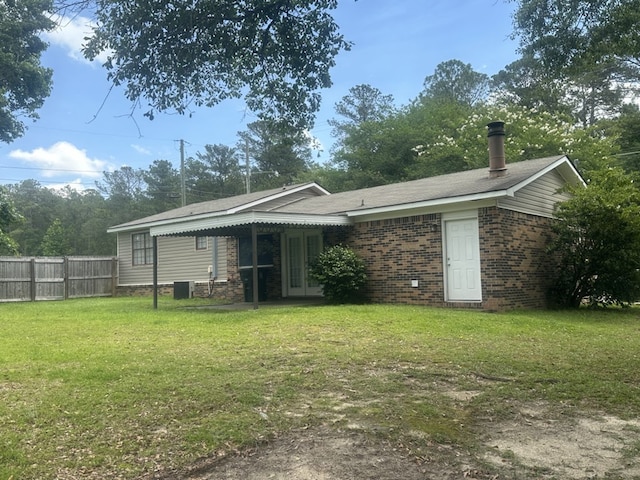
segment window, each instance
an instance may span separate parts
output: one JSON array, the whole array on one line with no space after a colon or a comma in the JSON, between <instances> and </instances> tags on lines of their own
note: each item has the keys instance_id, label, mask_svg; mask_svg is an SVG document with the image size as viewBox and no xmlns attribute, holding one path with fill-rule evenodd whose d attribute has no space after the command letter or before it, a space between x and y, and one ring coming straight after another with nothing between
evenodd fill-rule
<instances>
[{"instance_id":1,"label":"window","mask_svg":"<svg viewBox=\"0 0 640 480\"><path fill-rule=\"evenodd\" d=\"M149 233L138 233L132 235L132 262L134 266L139 265L148 265L153 264L153 246L151 237Z\"/></svg>"},{"instance_id":2,"label":"window","mask_svg":"<svg viewBox=\"0 0 640 480\"><path fill-rule=\"evenodd\" d=\"M207 250L208 248L208 237L204 236L196 236L195 239L195 249L198 250Z\"/></svg>"}]
</instances>

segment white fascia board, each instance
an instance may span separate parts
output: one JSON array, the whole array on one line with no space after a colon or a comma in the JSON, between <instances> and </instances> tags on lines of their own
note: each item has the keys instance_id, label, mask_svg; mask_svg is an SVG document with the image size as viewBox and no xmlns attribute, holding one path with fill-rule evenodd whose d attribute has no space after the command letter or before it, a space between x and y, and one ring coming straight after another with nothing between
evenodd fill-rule
<instances>
[{"instance_id":1,"label":"white fascia board","mask_svg":"<svg viewBox=\"0 0 640 480\"><path fill-rule=\"evenodd\" d=\"M257 206L288 195L309 189L317 190L324 195L329 195L329 192L315 183L308 184L305 184L292 189L284 189L280 192L240 206L235 207L226 211L227 214L234 214L246 210L251 209Z\"/></svg>"},{"instance_id":2,"label":"white fascia board","mask_svg":"<svg viewBox=\"0 0 640 480\"><path fill-rule=\"evenodd\" d=\"M488 192L457 197L450 197L412 203L380 207L368 209L350 211L346 211L346 215L351 218L355 218L364 216L395 213L406 211L425 209L462 203L501 198L508 196L512 196L507 189L498 191Z\"/></svg>"},{"instance_id":3,"label":"white fascia board","mask_svg":"<svg viewBox=\"0 0 640 480\"><path fill-rule=\"evenodd\" d=\"M175 235L212 229L238 226L242 225L261 224L293 225L300 226L345 226L352 225L353 221L344 216L332 215L289 214L255 211L220 217L213 217L170 224L151 227L150 232L151 236Z\"/></svg>"}]
</instances>

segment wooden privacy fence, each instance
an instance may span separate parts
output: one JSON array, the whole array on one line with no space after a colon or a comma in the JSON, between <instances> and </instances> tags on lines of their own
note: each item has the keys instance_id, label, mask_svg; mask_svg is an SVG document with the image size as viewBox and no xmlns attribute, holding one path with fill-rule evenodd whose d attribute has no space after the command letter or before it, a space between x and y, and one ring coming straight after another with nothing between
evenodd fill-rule
<instances>
[{"instance_id":1,"label":"wooden privacy fence","mask_svg":"<svg viewBox=\"0 0 640 480\"><path fill-rule=\"evenodd\" d=\"M0 302L17 301L57 300L82 297L107 296L115 296L115 291L117 284L117 257L0 257Z\"/></svg>"}]
</instances>

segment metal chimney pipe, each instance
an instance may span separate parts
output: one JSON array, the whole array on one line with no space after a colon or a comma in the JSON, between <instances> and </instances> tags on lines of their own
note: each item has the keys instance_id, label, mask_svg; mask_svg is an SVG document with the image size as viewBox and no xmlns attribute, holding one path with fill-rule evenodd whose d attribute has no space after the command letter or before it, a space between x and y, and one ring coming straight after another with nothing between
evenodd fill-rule
<instances>
[{"instance_id":1,"label":"metal chimney pipe","mask_svg":"<svg viewBox=\"0 0 640 480\"><path fill-rule=\"evenodd\" d=\"M505 138L505 122L499 121L495 121L487 124L488 130L489 162L489 178L495 178L505 176L507 170L506 165L504 144Z\"/></svg>"}]
</instances>

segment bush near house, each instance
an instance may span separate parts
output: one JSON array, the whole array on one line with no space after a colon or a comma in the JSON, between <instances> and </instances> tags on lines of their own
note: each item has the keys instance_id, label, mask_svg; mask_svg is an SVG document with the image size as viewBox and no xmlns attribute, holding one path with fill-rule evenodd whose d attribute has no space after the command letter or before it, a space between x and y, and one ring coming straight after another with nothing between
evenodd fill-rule
<instances>
[{"instance_id":1,"label":"bush near house","mask_svg":"<svg viewBox=\"0 0 640 480\"><path fill-rule=\"evenodd\" d=\"M592 306L622 305L627 306L640 299L640 190L633 178L619 169L614 168L593 173L588 188L574 188L572 198L558 205L556 215L560 221L554 225L556 236L550 247L551 254L558 255L560 260L551 293L553 299L559 307L575 308L585 301Z\"/></svg>"},{"instance_id":2,"label":"bush near house","mask_svg":"<svg viewBox=\"0 0 640 480\"><path fill-rule=\"evenodd\" d=\"M361 291L367 280L364 261L350 248L341 245L337 245L329 248L320 253L310 268L310 275L322 284L324 296L330 303L351 303L362 300Z\"/></svg>"}]
</instances>

